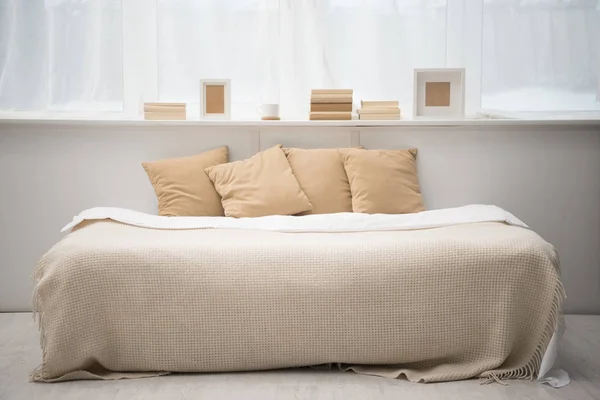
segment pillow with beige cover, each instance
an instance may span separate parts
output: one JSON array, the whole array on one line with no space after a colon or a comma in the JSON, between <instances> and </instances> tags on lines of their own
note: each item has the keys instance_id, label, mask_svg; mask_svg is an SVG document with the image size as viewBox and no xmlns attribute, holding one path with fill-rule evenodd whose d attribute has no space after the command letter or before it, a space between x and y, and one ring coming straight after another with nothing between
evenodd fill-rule
<instances>
[{"instance_id":1,"label":"pillow with beige cover","mask_svg":"<svg viewBox=\"0 0 600 400\"><path fill-rule=\"evenodd\" d=\"M300 187L305 193L312 205L312 210L302 213L302 215L348 212L352 212L352 196L348 179L344 166L342 156L348 149L314 149L284 148L283 150Z\"/></svg>"},{"instance_id":2,"label":"pillow with beige cover","mask_svg":"<svg viewBox=\"0 0 600 400\"><path fill-rule=\"evenodd\" d=\"M223 216L224 213L220 197L204 170L204 168L228 162L228 147L221 147L194 156L141 163L151 182L158 199L159 216Z\"/></svg>"},{"instance_id":3,"label":"pillow with beige cover","mask_svg":"<svg viewBox=\"0 0 600 400\"><path fill-rule=\"evenodd\" d=\"M397 214L425 211L417 175L416 161L417 149L401 150L347 150L343 155L344 165L349 180L352 196L352 206L354 212L365 213L374 213Z\"/></svg>"},{"instance_id":4,"label":"pillow with beige cover","mask_svg":"<svg viewBox=\"0 0 600 400\"><path fill-rule=\"evenodd\" d=\"M209 167L205 169L208 176L214 184L215 188L222 198L222 203L226 216L237 217L256 217L270 215L292 215L311 210L312 206L309 200L300 187L280 145L266 150L255 155L248 159Z\"/></svg>"}]
</instances>

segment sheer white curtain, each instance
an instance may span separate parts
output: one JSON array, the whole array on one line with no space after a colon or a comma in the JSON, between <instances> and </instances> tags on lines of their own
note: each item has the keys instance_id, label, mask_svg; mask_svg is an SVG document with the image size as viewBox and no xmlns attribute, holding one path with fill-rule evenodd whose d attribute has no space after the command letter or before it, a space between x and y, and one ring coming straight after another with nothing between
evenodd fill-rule
<instances>
[{"instance_id":1,"label":"sheer white curtain","mask_svg":"<svg viewBox=\"0 0 600 400\"><path fill-rule=\"evenodd\" d=\"M399 99L406 115L411 113L413 68L440 67L467 67L467 104L505 110L600 110L600 0L0 0L0 110L122 112L127 118L138 118L141 101L188 101L191 119L198 113L199 85L200 78L231 78L232 84L233 119L256 118L255 108L258 103L279 102L284 118L307 118L311 87L354 88L356 99Z\"/></svg>"},{"instance_id":2,"label":"sheer white curtain","mask_svg":"<svg viewBox=\"0 0 600 400\"><path fill-rule=\"evenodd\" d=\"M158 43L159 98L166 101L182 100L198 103L200 78L232 78L233 116L240 118L255 116L255 105L264 102L280 102L282 115L289 118L307 118L310 88L354 88L357 99L398 99L409 105L412 98L413 68L444 66L446 45L446 0L398 0L376 1L344 0L228 0L159 0Z\"/></svg>"},{"instance_id":3,"label":"sheer white curtain","mask_svg":"<svg viewBox=\"0 0 600 400\"><path fill-rule=\"evenodd\" d=\"M123 88L122 71L121 0L0 0L0 110L53 110L57 111L84 110L118 111L122 110Z\"/></svg>"},{"instance_id":4,"label":"sheer white curtain","mask_svg":"<svg viewBox=\"0 0 600 400\"><path fill-rule=\"evenodd\" d=\"M599 96L600 80L600 0L485 0L483 17L482 104L484 108L511 110L600 110Z\"/></svg>"}]
</instances>

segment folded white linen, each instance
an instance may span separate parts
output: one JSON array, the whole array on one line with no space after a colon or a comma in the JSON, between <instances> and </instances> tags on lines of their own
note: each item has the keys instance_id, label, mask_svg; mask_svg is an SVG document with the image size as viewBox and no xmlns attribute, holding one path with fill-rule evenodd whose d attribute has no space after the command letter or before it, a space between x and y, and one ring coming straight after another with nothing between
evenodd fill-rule
<instances>
[{"instance_id":1,"label":"folded white linen","mask_svg":"<svg viewBox=\"0 0 600 400\"><path fill-rule=\"evenodd\" d=\"M495 205L469 205L461 207L433 210L410 214L378 214L344 213L297 216L270 216L251 218L211 217L167 217L148 214L121 208L100 207L88 209L73 218L72 222L65 226L61 231L69 230L86 220L108 219L135 226L157 229L241 229L286 232L352 232L408 230L434 228L454 225L483 222L504 222L510 225L528 228L526 224L510 213Z\"/></svg>"}]
</instances>

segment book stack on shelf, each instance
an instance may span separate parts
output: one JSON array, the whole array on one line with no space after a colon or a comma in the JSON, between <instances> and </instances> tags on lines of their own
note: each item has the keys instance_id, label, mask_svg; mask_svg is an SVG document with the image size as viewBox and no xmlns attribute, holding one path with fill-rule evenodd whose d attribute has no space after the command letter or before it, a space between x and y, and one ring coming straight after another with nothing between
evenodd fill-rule
<instances>
[{"instance_id":1,"label":"book stack on shelf","mask_svg":"<svg viewBox=\"0 0 600 400\"><path fill-rule=\"evenodd\" d=\"M144 103L144 120L186 120L186 103Z\"/></svg>"},{"instance_id":2,"label":"book stack on shelf","mask_svg":"<svg viewBox=\"0 0 600 400\"><path fill-rule=\"evenodd\" d=\"M361 101L361 107L358 111L360 121L361 120L395 120L400 119L401 113L398 101Z\"/></svg>"},{"instance_id":3,"label":"book stack on shelf","mask_svg":"<svg viewBox=\"0 0 600 400\"><path fill-rule=\"evenodd\" d=\"M312 89L311 94L310 120L352 120L352 103L353 89Z\"/></svg>"}]
</instances>

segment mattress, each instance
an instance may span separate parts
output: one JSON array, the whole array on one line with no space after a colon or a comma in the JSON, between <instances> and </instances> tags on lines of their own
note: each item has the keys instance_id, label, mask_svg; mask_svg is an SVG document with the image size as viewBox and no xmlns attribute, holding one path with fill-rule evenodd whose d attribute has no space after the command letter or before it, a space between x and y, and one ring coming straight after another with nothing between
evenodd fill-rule
<instances>
[{"instance_id":1,"label":"mattress","mask_svg":"<svg viewBox=\"0 0 600 400\"><path fill-rule=\"evenodd\" d=\"M33 305L40 326L43 361L30 378L45 382L79 379L119 379L183 372L247 371L333 364L356 372L421 382L447 381L477 377L490 380L534 377L539 373L544 353L556 328L564 295L560 277L559 262L555 248L515 217L499 207L479 205L404 215L341 214L238 219L215 217L158 217L120 209L98 208L85 211L64 228L72 231L43 256L34 275Z\"/></svg>"}]
</instances>

